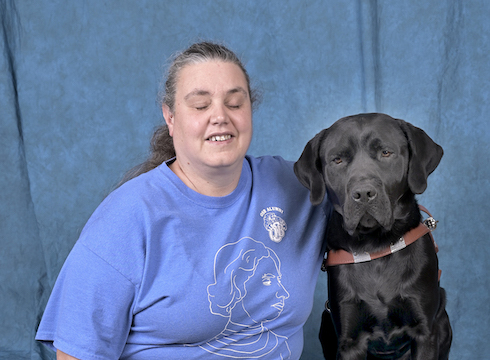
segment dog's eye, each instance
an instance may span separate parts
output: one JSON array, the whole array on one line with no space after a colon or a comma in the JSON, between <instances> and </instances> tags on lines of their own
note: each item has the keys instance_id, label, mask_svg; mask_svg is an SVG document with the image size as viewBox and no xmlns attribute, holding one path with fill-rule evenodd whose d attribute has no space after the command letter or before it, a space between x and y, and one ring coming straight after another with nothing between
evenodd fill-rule
<instances>
[{"instance_id":1,"label":"dog's eye","mask_svg":"<svg viewBox=\"0 0 490 360\"><path fill-rule=\"evenodd\" d=\"M384 150L382 151L382 155L383 157L387 157L391 156L392 152L391 152L388 150Z\"/></svg>"},{"instance_id":2,"label":"dog's eye","mask_svg":"<svg viewBox=\"0 0 490 360\"><path fill-rule=\"evenodd\" d=\"M337 157L333 159L333 162L335 162L335 164L339 164L342 163L342 158L338 157Z\"/></svg>"}]
</instances>

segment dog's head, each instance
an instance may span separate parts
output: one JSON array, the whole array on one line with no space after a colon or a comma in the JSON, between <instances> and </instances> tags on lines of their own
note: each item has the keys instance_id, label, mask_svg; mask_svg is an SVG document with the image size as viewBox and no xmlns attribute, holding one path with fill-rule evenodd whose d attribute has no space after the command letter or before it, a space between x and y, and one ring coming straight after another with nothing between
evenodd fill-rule
<instances>
[{"instance_id":1,"label":"dog's head","mask_svg":"<svg viewBox=\"0 0 490 360\"><path fill-rule=\"evenodd\" d=\"M444 151L422 130L402 120L394 119L384 114L360 114L340 119L330 127L322 131L309 141L294 168L295 174L303 185L309 189L311 202L315 205L321 204L326 192L336 211L343 216L345 230L351 235L357 232L368 232L381 227L389 232L395 220L406 215L401 200L407 193L420 194L424 192L427 186L427 177L437 168Z\"/></svg>"}]
</instances>

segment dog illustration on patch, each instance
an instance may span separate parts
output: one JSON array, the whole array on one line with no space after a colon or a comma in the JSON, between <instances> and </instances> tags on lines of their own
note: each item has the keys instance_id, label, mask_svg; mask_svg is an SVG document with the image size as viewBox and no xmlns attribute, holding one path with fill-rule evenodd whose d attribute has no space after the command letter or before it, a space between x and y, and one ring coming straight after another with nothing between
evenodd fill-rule
<instances>
[{"instance_id":1,"label":"dog illustration on patch","mask_svg":"<svg viewBox=\"0 0 490 360\"><path fill-rule=\"evenodd\" d=\"M287 228L286 222L282 218L271 211L269 211L262 215L265 229L269 232L269 236L271 240L277 243L281 242L285 235Z\"/></svg>"},{"instance_id":2,"label":"dog illustration on patch","mask_svg":"<svg viewBox=\"0 0 490 360\"><path fill-rule=\"evenodd\" d=\"M281 263L275 252L258 241L245 237L236 242L224 245L216 253L214 263L214 283L210 284L207 288L211 314L229 318L224 330L205 344L201 348L218 356L239 359L257 359L274 352L280 353L280 359L289 359L291 354L286 337L276 334L268 329L267 325L279 317L284 309L286 299L290 296L281 282Z\"/></svg>"}]
</instances>

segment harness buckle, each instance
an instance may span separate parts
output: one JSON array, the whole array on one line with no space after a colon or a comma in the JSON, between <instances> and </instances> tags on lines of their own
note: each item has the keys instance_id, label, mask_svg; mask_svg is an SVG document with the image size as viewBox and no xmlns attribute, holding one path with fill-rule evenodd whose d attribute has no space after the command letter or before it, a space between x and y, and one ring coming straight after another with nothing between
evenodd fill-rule
<instances>
[{"instance_id":1,"label":"harness buckle","mask_svg":"<svg viewBox=\"0 0 490 360\"><path fill-rule=\"evenodd\" d=\"M428 227L431 232L435 230L439 221L436 220L432 217L430 217L425 220L424 221L423 223Z\"/></svg>"}]
</instances>

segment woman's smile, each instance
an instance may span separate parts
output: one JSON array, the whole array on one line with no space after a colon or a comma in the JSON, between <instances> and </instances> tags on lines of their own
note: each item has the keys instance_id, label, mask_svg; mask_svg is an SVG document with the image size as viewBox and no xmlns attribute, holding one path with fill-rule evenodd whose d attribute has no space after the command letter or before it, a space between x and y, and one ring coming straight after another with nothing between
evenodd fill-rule
<instances>
[{"instance_id":1,"label":"woman's smile","mask_svg":"<svg viewBox=\"0 0 490 360\"><path fill-rule=\"evenodd\" d=\"M206 139L212 142L223 142L231 139L232 137L232 135L228 135L230 134L226 135L214 135Z\"/></svg>"}]
</instances>

